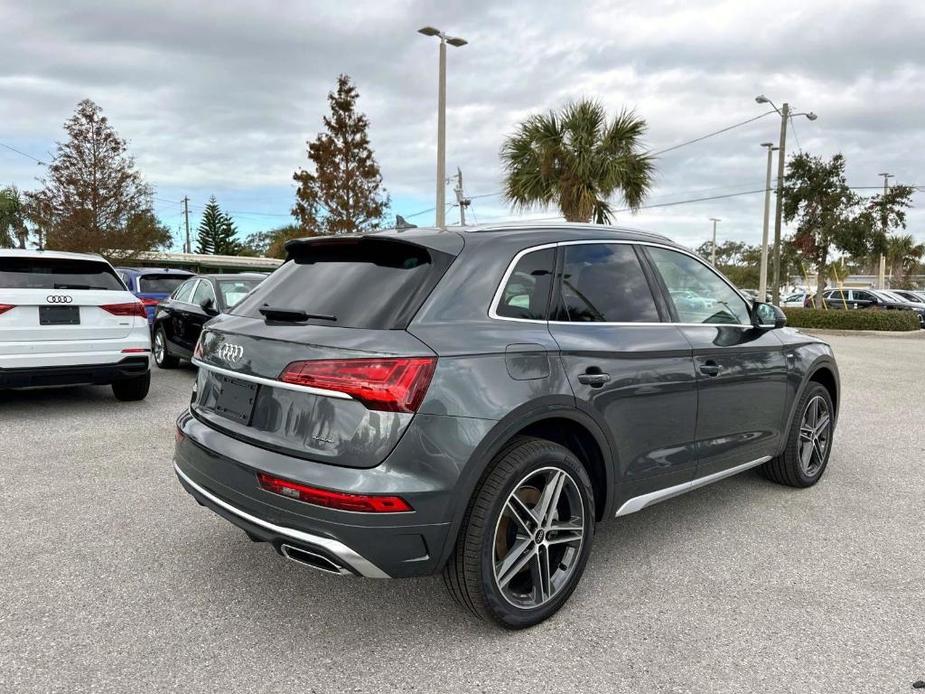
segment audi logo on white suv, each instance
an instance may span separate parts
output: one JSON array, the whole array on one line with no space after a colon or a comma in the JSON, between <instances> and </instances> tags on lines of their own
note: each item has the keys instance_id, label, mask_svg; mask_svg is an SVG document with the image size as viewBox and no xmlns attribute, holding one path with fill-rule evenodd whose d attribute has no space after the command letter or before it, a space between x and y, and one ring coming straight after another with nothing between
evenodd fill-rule
<instances>
[{"instance_id":1,"label":"audi logo on white suv","mask_svg":"<svg viewBox=\"0 0 925 694\"><path fill-rule=\"evenodd\" d=\"M48 303L67 304L71 304L73 300L71 296L65 295L50 295L45 298Z\"/></svg>"}]
</instances>

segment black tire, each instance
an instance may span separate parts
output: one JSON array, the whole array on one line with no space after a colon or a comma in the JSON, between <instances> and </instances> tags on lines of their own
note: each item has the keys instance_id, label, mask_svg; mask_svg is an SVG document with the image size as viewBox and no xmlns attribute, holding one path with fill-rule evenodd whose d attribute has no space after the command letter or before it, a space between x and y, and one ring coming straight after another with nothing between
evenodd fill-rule
<instances>
[{"instance_id":1,"label":"black tire","mask_svg":"<svg viewBox=\"0 0 925 694\"><path fill-rule=\"evenodd\" d=\"M112 384L113 395L120 401L139 401L144 399L149 391L151 377L150 370L141 376L115 381Z\"/></svg>"},{"instance_id":2,"label":"black tire","mask_svg":"<svg viewBox=\"0 0 925 694\"><path fill-rule=\"evenodd\" d=\"M493 621L508 629L519 629L535 625L553 615L568 599L580 580L591 550L595 519L594 496L587 470L571 451L551 441L529 437L515 437L495 458L469 504L454 550L443 572L444 580L450 593L458 603L482 619ZM532 557L521 571L537 577L542 565L541 558L545 556L547 596L535 606L515 605L500 587L496 575L496 555L501 537L512 534L510 557L514 556L517 546L524 545ZM562 480L556 506L545 516L557 524L542 533L542 523L536 525L532 540L521 534L521 528L507 512L516 492L520 496L532 480ZM544 515L538 511L543 499L543 491L536 489L537 498L532 508L526 503L531 522ZM526 581L525 575L514 570L507 586ZM564 540L570 530L558 530L566 525L582 532L576 539ZM570 514L569 522L562 524L559 514ZM574 521L579 507L582 513L580 521ZM560 583L556 587L553 580L558 574Z\"/></svg>"},{"instance_id":3,"label":"black tire","mask_svg":"<svg viewBox=\"0 0 925 694\"><path fill-rule=\"evenodd\" d=\"M780 484L800 488L812 486L819 480L826 469L832 448L834 429L834 409L830 393L826 387L816 382L809 382L795 411L784 453L761 466L760 471L766 478ZM808 427L804 428L804 421L811 404L820 397L829 419L826 431L824 450L821 455L816 455L815 451L810 454L810 459L816 461L814 465L808 466L801 454L808 440Z\"/></svg>"},{"instance_id":4,"label":"black tire","mask_svg":"<svg viewBox=\"0 0 925 694\"><path fill-rule=\"evenodd\" d=\"M164 369L169 369L176 368L179 364L179 358L171 355L168 348L167 344L166 336L162 327L158 327L155 331L152 346L155 362L158 367ZM160 346L157 344L160 340Z\"/></svg>"}]
</instances>

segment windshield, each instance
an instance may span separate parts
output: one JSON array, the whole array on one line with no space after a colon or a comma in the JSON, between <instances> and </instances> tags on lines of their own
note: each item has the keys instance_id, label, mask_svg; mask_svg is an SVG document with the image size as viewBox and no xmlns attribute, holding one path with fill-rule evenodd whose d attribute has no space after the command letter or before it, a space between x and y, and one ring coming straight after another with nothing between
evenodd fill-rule
<instances>
[{"instance_id":1,"label":"windshield","mask_svg":"<svg viewBox=\"0 0 925 694\"><path fill-rule=\"evenodd\" d=\"M233 307L239 302L253 289L260 284L261 280L257 279L239 279L235 280L219 280L216 282L221 298L221 303L226 307Z\"/></svg>"},{"instance_id":2,"label":"windshield","mask_svg":"<svg viewBox=\"0 0 925 694\"><path fill-rule=\"evenodd\" d=\"M0 257L0 288L67 289L78 290L85 289L123 291L124 286L112 268L106 262L95 260L24 257Z\"/></svg>"}]
</instances>

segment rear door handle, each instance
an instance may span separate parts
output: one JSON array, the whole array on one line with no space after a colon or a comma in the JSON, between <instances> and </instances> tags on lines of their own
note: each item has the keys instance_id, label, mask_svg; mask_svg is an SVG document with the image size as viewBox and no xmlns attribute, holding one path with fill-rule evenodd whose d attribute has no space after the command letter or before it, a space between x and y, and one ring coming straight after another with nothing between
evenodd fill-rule
<instances>
[{"instance_id":1,"label":"rear door handle","mask_svg":"<svg viewBox=\"0 0 925 694\"><path fill-rule=\"evenodd\" d=\"M601 387L610 380L610 375L607 373L597 372L595 373L583 373L578 376L578 381L582 384L588 385L594 387Z\"/></svg>"},{"instance_id":2,"label":"rear door handle","mask_svg":"<svg viewBox=\"0 0 925 694\"><path fill-rule=\"evenodd\" d=\"M699 369L702 374L712 377L714 377L718 375L721 369L721 367L714 361L710 360L700 365Z\"/></svg>"}]
</instances>

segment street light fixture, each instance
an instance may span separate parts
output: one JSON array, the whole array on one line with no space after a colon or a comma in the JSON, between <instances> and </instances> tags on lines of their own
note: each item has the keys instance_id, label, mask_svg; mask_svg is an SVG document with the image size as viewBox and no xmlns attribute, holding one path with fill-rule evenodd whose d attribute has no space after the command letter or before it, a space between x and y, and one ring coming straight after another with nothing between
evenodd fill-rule
<instances>
[{"instance_id":1,"label":"street light fixture","mask_svg":"<svg viewBox=\"0 0 925 694\"><path fill-rule=\"evenodd\" d=\"M781 116L781 122L778 161L777 194L775 214L773 264L772 303L778 304L780 299L780 278L781 242L782 210L783 200L783 183L785 172L786 148L786 133L788 120L793 117L804 116L812 122L819 117L813 112L791 113L789 103L784 102L780 109L766 96L762 94L754 99L759 104L770 104L775 111Z\"/></svg>"},{"instance_id":2,"label":"street light fixture","mask_svg":"<svg viewBox=\"0 0 925 694\"><path fill-rule=\"evenodd\" d=\"M425 26L417 31L426 36L440 38L439 52L438 97L437 169L436 174L436 224L437 228L445 226L445 188L446 184L445 165L445 131L446 109L446 43L456 47L464 46L468 43L460 37L449 36L438 29L430 26Z\"/></svg>"}]
</instances>

